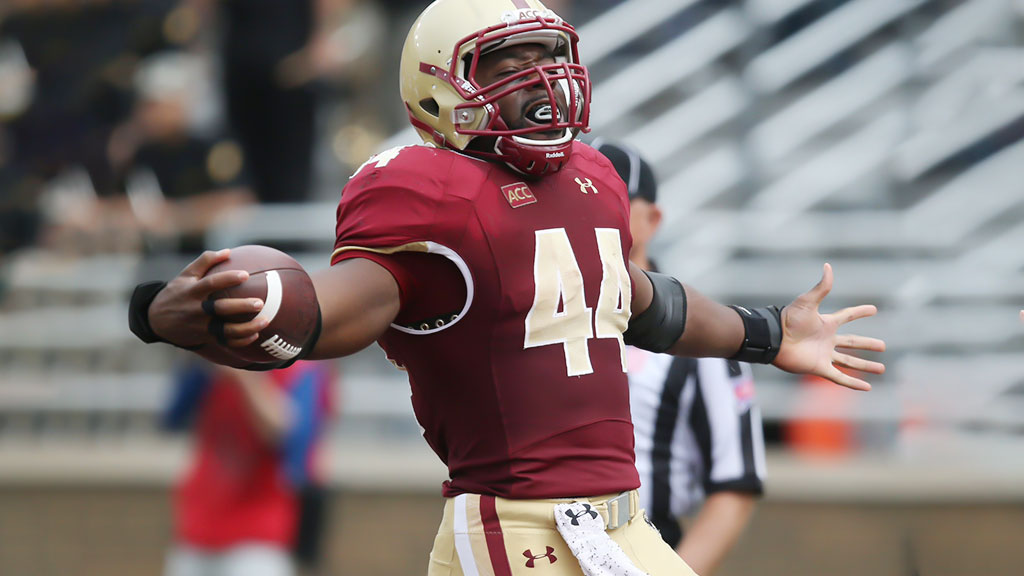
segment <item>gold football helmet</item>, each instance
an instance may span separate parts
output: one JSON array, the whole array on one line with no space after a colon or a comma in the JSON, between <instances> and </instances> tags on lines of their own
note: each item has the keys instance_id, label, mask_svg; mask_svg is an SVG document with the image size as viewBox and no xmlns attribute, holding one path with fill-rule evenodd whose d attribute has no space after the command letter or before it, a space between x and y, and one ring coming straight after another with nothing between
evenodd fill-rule
<instances>
[{"instance_id":1,"label":"gold football helmet","mask_svg":"<svg viewBox=\"0 0 1024 576\"><path fill-rule=\"evenodd\" d=\"M589 126L590 84L587 69L579 62L576 30L537 0L437 0L425 9L411 28L403 50L401 65L401 94L411 122L425 141L489 160L500 161L527 175L538 176L559 170L569 159L574 138ZM555 57L555 63L533 66L482 87L474 77L481 56L493 50L526 43L547 45ZM546 113L534 117L531 127L511 129L501 117L497 101L515 91L540 87L548 91ZM561 130L563 135L553 140L530 138L532 134ZM470 143L478 138L486 139L470 148Z\"/></svg>"}]
</instances>

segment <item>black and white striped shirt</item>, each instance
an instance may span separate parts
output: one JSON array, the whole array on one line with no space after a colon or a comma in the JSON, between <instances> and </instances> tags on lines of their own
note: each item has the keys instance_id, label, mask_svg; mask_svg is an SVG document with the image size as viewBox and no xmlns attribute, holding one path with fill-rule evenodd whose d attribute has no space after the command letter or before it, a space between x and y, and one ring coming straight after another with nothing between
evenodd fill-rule
<instances>
[{"instance_id":1,"label":"black and white striped shirt","mask_svg":"<svg viewBox=\"0 0 1024 576\"><path fill-rule=\"evenodd\" d=\"M641 479L640 497L642 506L666 539L674 546L682 536L677 518L695 513L708 494L717 491L733 491L761 495L765 470L764 444L760 414L754 399L753 381L749 365L715 358L692 359L653 353L630 347L628 353L631 414L635 432L636 465Z\"/></svg>"}]
</instances>

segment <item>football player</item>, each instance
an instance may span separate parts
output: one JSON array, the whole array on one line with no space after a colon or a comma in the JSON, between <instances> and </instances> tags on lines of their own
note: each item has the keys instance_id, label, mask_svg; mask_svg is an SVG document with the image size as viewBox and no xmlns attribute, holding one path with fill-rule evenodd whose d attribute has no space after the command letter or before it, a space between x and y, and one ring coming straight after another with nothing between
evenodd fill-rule
<instances>
[{"instance_id":1,"label":"football player","mask_svg":"<svg viewBox=\"0 0 1024 576\"><path fill-rule=\"evenodd\" d=\"M525 574L542 565L552 574L649 574L656 576L693 573L638 512L625 356L626 343L659 352L770 363L790 372L818 374L849 388L868 390L868 383L840 372L835 364L879 374L884 366L836 349L883 350L883 341L836 332L841 324L876 313L874 306L859 306L824 315L817 308L833 284L828 264L819 284L782 309L721 306L674 279L631 266L627 188L607 159L575 138L588 127L591 87L587 69L580 62L576 30L536 0L438 0L426 8L410 30L401 58L401 90L410 118L426 144L387 151L368 160L345 185L337 211L336 246L330 268L314 275L323 324L297 357L325 358L349 355L376 341L409 374L413 406L428 443L448 467L445 511L430 559L428 575ZM210 293L244 282L245 272L205 273L230 252L205 252L170 282L141 284L132 296L132 328L144 341L166 341L223 363L241 365L225 351L254 342L265 322L225 323L223 317L259 309L261 301L225 298L203 307Z\"/></svg>"}]
</instances>

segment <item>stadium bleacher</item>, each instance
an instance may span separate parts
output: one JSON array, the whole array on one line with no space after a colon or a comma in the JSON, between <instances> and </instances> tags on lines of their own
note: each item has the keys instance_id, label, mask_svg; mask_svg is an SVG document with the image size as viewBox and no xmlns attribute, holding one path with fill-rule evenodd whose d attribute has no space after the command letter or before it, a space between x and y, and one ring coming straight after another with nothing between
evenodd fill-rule
<instances>
[{"instance_id":1,"label":"stadium bleacher","mask_svg":"<svg viewBox=\"0 0 1024 576\"><path fill-rule=\"evenodd\" d=\"M692 0L629 0L581 25L584 55L596 71L594 134L635 144L657 166L666 221L654 247L661 266L722 301L756 304L780 303L816 283L823 261L832 262L838 279L828 309L865 301L879 304L881 314L856 328L889 340L889 374L878 378L875 392L855 398L840 416L853 421L898 424L908 415L938 427L987 424L1010 436L1024 432L1024 353L1017 310L1024 307L1024 172L1024 39L1019 32L1024 13L1020 2L899 0L699 2ZM0 311L0 440L123 430L155 436L153 420L166 392L173 350L139 344L128 334L124 313L128 292L140 272L137 255L69 257L29 250L3 263L4 296ZM300 261L312 270L327 265L339 181L335 181L313 204L259 207L232 215L207 240L215 248L264 241L297 246ZM420 442L403 377L372 349L346 362L339 435L383 436ZM780 422L803 415L802 390L788 375L766 368L757 371L766 419ZM640 51L634 45L650 35L667 36L657 49ZM870 448L896 454L898 438L889 435ZM384 146L415 143L415 135L405 129ZM689 24L667 32L660 22L682 18ZM87 423L69 428L68 413Z\"/></svg>"}]
</instances>

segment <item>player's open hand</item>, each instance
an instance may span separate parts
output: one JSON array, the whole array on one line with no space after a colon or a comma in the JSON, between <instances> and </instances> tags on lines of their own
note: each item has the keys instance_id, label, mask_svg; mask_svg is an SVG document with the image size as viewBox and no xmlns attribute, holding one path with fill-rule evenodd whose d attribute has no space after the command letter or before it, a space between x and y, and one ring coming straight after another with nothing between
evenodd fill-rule
<instances>
[{"instance_id":1,"label":"player's open hand","mask_svg":"<svg viewBox=\"0 0 1024 576\"><path fill-rule=\"evenodd\" d=\"M207 275L213 266L228 259L231 250L225 249L216 252L207 250L186 267L159 292L149 308L150 327L161 337L179 346L190 348L196 348L215 343L235 347L245 346L253 342L267 322L264 318L257 318L245 323L224 322L224 318L234 315L247 315L259 310L263 305L262 300L251 298L224 298L208 301L209 297L216 292L242 284L249 278L249 272L237 270L222 271Z\"/></svg>"},{"instance_id":2,"label":"player's open hand","mask_svg":"<svg viewBox=\"0 0 1024 576\"><path fill-rule=\"evenodd\" d=\"M885 342L879 339L848 334L836 334L842 324L877 314L877 308L871 304L846 308L830 314L821 314L818 308L833 286L833 274L830 264L825 264L822 280L814 287L798 297L782 311L783 338L779 353L773 364L779 368L789 372L821 376L840 385L857 390L871 390L871 385L865 381L847 374L836 367L843 367L874 374L884 373L884 364L863 359L840 351L839 349L854 350L885 351Z\"/></svg>"}]
</instances>

